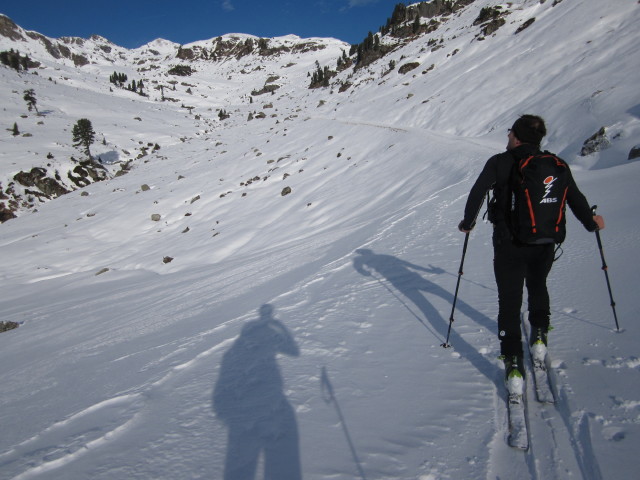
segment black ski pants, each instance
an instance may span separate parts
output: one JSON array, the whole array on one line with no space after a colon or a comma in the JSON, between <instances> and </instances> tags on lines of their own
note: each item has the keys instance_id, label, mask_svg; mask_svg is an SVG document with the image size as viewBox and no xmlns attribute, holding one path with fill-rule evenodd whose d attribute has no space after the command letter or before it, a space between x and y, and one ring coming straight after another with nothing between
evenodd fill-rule
<instances>
[{"instance_id":1,"label":"black ski pants","mask_svg":"<svg viewBox=\"0 0 640 480\"><path fill-rule=\"evenodd\" d=\"M508 230L497 226L494 231L493 239L494 251L494 270L498 292L499 307L498 320L499 337L501 346L501 354L509 356L518 355L523 356L520 317L523 298L523 286L527 285L529 320L533 328L549 329L550 304L546 281L554 260L554 244L532 245L524 245L514 243Z\"/></svg>"}]
</instances>

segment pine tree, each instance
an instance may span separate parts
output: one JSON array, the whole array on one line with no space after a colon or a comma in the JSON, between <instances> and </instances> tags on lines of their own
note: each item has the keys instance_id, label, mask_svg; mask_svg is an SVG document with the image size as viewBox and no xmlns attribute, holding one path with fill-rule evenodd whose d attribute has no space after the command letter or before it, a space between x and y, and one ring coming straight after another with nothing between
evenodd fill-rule
<instances>
[{"instance_id":1,"label":"pine tree","mask_svg":"<svg viewBox=\"0 0 640 480\"><path fill-rule=\"evenodd\" d=\"M420 32L421 26L420 17L419 13L417 13L413 24L412 27L413 34L417 34Z\"/></svg>"},{"instance_id":2,"label":"pine tree","mask_svg":"<svg viewBox=\"0 0 640 480\"><path fill-rule=\"evenodd\" d=\"M28 55L24 55L26 56L20 58L20 63L24 70L27 71L29 68L30 59L29 59Z\"/></svg>"},{"instance_id":3,"label":"pine tree","mask_svg":"<svg viewBox=\"0 0 640 480\"><path fill-rule=\"evenodd\" d=\"M14 125L12 131L13 136L17 136L21 134L20 133L16 122L14 122Z\"/></svg>"},{"instance_id":4,"label":"pine tree","mask_svg":"<svg viewBox=\"0 0 640 480\"><path fill-rule=\"evenodd\" d=\"M37 101L35 96L35 92L33 89L29 89L24 91L24 95L23 99L27 102L28 110L31 111L35 108L36 113L39 114L36 104L37 104Z\"/></svg>"},{"instance_id":5,"label":"pine tree","mask_svg":"<svg viewBox=\"0 0 640 480\"><path fill-rule=\"evenodd\" d=\"M327 66L325 66L323 70L323 79L322 84L324 87L328 87L329 85L330 74L329 67Z\"/></svg>"},{"instance_id":6,"label":"pine tree","mask_svg":"<svg viewBox=\"0 0 640 480\"><path fill-rule=\"evenodd\" d=\"M91 160L90 145L94 142L95 136L95 132L89 119L80 119L74 126L72 131L74 146L78 147L80 146L84 147L85 152Z\"/></svg>"},{"instance_id":7,"label":"pine tree","mask_svg":"<svg viewBox=\"0 0 640 480\"><path fill-rule=\"evenodd\" d=\"M14 53L12 49L11 51L10 62L11 69L12 68L19 72L20 70L20 57L19 53Z\"/></svg>"},{"instance_id":8,"label":"pine tree","mask_svg":"<svg viewBox=\"0 0 640 480\"><path fill-rule=\"evenodd\" d=\"M365 50L368 51L372 50L374 47L374 37L372 32L370 30L365 41Z\"/></svg>"}]
</instances>

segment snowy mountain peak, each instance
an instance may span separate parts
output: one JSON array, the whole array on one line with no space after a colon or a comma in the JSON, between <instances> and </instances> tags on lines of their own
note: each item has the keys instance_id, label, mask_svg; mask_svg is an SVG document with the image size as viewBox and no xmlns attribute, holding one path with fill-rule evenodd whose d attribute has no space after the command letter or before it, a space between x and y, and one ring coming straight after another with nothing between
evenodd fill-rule
<instances>
[{"instance_id":1,"label":"snowy mountain peak","mask_svg":"<svg viewBox=\"0 0 640 480\"><path fill-rule=\"evenodd\" d=\"M165 51L171 51L176 50L180 45L167 39L158 38L138 48L137 50L149 49Z\"/></svg>"}]
</instances>

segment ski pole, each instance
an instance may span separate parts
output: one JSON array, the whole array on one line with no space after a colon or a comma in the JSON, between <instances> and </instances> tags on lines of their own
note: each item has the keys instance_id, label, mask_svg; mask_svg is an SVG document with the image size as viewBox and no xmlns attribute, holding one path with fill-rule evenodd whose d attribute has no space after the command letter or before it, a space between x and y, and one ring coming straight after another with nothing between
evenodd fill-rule
<instances>
[{"instance_id":1,"label":"ski pole","mask_svg":"<svg viewBox=\"0 0 640 480\"><path fill-rule=\"evenodd\" d=\"M458 276L452 307L449 323L447 335L445 342L441 346L445 348L450 348L449 340L453 322L454 322L454 315L460 283L461 277L463 274L463 268L469 237L469 231L465 235L465 237L461 261Z\"/></svg>"},{"instance_id":2,"label":"ski pole","mask_svg":"<svg viewBox=\"0 0 640 480\"><path fill-rule=\"evenodd\" d=\"M596 230L595 232L602 262L602 270L604 271L611 303L612 308L617 331L620 331L615 305L616 305L612 294L611 286L608 274L608 267L605 260L602 243L600 235L599 230ZM595 217L596 214L597 204L592 207L592 212Z\"/></svg>"}]
</instances>

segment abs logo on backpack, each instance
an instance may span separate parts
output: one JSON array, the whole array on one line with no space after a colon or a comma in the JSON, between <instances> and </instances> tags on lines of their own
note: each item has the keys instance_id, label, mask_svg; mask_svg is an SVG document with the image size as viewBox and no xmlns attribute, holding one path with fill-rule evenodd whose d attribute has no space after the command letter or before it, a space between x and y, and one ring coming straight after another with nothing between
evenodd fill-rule
<instances>
[{"instance_id":1,"label":"abs logo on backpack","mask_svg":"<svg viewBox=\"0 0 640 480\"><path fill-rule=\"evenodd\" d=\"M553 184L558 178L553 176L548 176L544 181L544 194L540 202L541 203L558 203L558 197L551 197L547 196L551 193L552 186L553 188Z\"/></svg>"}]
</instances>

